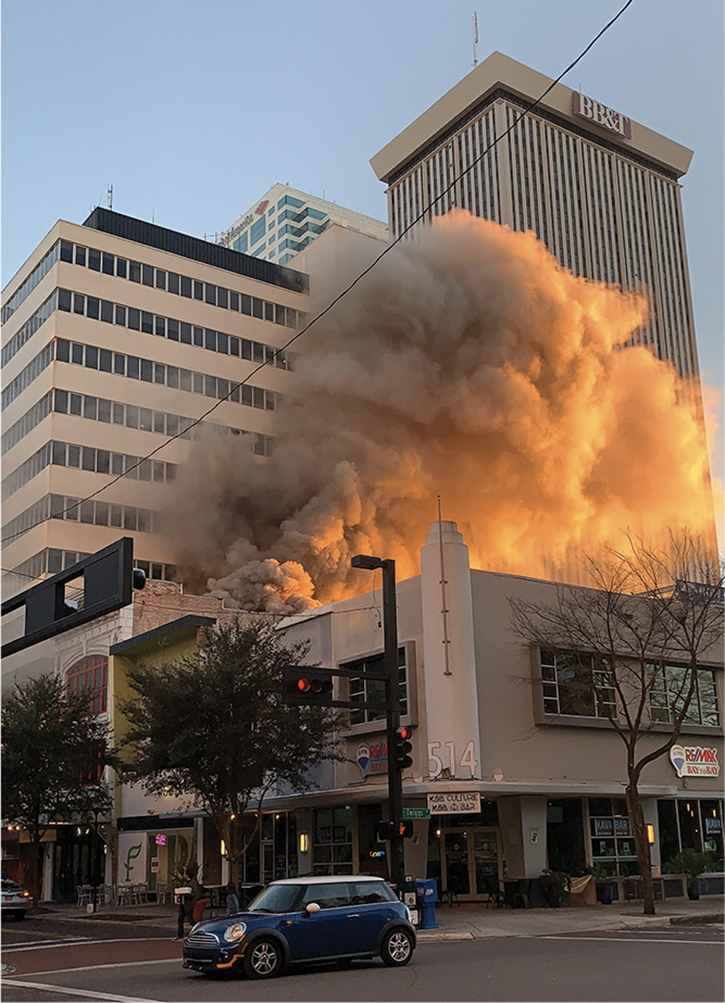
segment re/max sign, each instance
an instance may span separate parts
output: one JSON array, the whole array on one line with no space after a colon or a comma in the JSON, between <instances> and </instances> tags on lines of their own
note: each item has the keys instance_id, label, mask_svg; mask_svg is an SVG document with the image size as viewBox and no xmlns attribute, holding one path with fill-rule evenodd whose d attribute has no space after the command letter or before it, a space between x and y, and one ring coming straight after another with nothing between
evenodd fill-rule
<instances>
[{"instance_id":1,"label":"re/max sign","mask_svg":"<svg viewBox=\"0 0 725 1003\"><path fill-rule=\"evenodd\" d=\"M586 119L595 124L603 127L627 139L631 139L631 120L623 115L578 92L572 92L572 113Z\"/></svg>"}]
</instances>

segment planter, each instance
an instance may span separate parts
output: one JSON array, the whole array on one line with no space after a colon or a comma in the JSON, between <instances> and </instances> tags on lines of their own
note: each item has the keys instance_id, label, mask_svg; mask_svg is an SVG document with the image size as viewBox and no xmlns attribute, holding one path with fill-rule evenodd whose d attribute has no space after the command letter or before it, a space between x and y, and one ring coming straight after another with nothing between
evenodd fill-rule
<instances>
[{"instance_id":1,"label":"planter","mask_svg":"<svg viewBox=\"0 0 725 1003\"><path fill-rule=\"evenodd\" d=\"M699 882L696 879L693 883L688 884L687 892L689 900L699 900L700 896Z\"/></svg>"},{"instance_id":2,"label":"planter","mask_svg":"<svg viewBox=\"0 0 725 1003\"><path fill-rule=\"evenodd\" d=\"M612 884L599 884L596 889L598 902L605 905L611 905L614 899L614 892Z\"/></svg>"}]
</instances>

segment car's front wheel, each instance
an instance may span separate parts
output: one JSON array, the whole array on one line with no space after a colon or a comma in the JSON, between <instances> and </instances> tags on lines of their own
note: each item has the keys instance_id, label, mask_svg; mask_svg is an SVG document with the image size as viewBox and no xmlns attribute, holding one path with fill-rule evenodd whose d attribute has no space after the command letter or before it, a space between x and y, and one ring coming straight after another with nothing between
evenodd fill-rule
<instances>
[{"instance_id":1,"label":"car's front wheel","mask_svg":"<svg viewBox=\"0 0 725 1003\"><path fill-rule=\"evenodd\" d=\"M252 979L265 979L274 977L280 973L283 962L282 947L273 939L264 937L255 941L248 947L244 957L244 968L246 976Z\"/></svg>"},{"instance_id":2,"label":"car's front wheel","mask_svg":"<svg viewBox=\"0 0 725 1003\"><path fill-rule=\"evenodd\" d=\"M382 944L381 953L382 959L387 966L394 967L400 967L407 964L411 960L414 947L413 940L409 932L401 927L390 931L385 936Z\"/></svg>"}]
</instances>

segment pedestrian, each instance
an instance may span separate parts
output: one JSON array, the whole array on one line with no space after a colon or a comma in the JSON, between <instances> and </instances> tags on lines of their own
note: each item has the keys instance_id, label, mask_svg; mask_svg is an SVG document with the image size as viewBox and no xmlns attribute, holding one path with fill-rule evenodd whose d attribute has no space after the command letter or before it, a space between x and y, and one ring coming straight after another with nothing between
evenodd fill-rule
<instances>
[{"instance_id":1,"label":"pedestrian","mask_svg":"<svg viewBox=\"0 0 725 1003\"><path fill-rule=\"evenodd\" d=\"M231 880L227 886L227 897L226 902L228 915L234 915L240 911L240 906L235 883Z\"/></svg>"},{"instance_id":2,"label":"pedestrian","mask_svg":"<svg viewBox=\"0 0 725 1003\"><path fill-rule=\"evenodd\" d=\"M184 888L184 892L176 895L179 905L177 920L177 940L184 940L184 926L186 919L193 927L194 921L194 907L202 896L202 890L197 878L197 866L193 861L185 865L180 874L180 879L183 883L179 888Z\"/></svg>"}]
</instances>

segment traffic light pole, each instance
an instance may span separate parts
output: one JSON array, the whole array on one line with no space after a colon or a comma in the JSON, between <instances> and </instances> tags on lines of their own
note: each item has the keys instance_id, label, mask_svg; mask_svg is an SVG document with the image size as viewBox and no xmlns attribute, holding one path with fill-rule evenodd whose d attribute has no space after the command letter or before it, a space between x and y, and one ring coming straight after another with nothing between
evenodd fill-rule
<instances>
[{"instance_id":1,"label":"traffic light pole","mask_svg":"<svg viewBox=\"0 0 725 1003\"><path fill-rule=\"evenodd\" d=\"M389 559L381 560L383 584L384 661L388 685L387 734L388 766L389 815L394 824L390 847L390 870L391 878L401 894L405 876L404 853L404 841L400 829L403 811L402 772L395 763L396 735L400 725L400 707L398 677L398 643L395 560Z\"/></svg>"}]
</instances>

